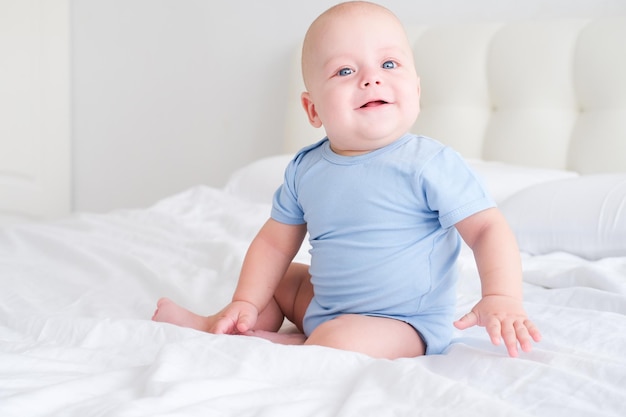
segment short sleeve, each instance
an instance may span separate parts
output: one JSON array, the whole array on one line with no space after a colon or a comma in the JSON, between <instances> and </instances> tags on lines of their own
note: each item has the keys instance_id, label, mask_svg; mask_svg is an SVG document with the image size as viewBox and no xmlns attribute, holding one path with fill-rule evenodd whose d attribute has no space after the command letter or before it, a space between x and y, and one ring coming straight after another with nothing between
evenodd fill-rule
<instances>
[{"instance_id":1,"label":"short sleeve","mask_svg":"<svg viewBox=\"0 0 626 417\"><path fill-rule=\"evenodd\" d=\"M496 206L496 205L479 178L457 152L448 147L444 147L441 151L434 155L421 172L420 182L429 208L438 213L439 221L443 228L449 228L464 219L480 211Z\"/></svg>"},{"instance_id":2,"label":"short sleeve","mask_svg":"<svg viewBox=\"0 0 626 417\"><path fill-rule=\"evenodd\" d=\"M292 159L285 170L284 180L282 185L278 188L274 195L271 216L276 221L286 224L296 225L305 223L303 210L298 202L296 186L296 177L299 158Z\"/></svg>"}]
</instances>

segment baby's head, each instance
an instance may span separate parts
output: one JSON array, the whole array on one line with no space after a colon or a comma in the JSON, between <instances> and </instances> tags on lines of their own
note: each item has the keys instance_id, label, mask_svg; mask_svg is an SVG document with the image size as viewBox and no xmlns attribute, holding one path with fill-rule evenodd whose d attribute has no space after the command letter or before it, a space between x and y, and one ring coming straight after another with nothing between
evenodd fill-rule
<instances>
[{"instance_id":1,"label":"baby's head","mask_svg":"<svg viewBox=\"0 0 626 417\"><path fill-rule=\"evenodd\" d=\"M313 126L317 127L324 126L334 151L341 154L350 155L368 152L390 144L408 131L415 121L419 112L419 80L415 70L412 53L405 31L396 16L384 7L369 2L355 1L336 5L319 16L311 25L305 37L302 54L302 71L307 91L302 94L302 103Z\"/></svg>"}]
</instances>

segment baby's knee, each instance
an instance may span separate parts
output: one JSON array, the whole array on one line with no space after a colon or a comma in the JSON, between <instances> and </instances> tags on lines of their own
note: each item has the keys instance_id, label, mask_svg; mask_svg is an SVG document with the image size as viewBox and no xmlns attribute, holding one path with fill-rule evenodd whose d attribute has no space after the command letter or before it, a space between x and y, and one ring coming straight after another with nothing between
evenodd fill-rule
<instances>
[{"instance_id":1,"label":"baby's knee","mask_svg":"<svg viewBox=\"0 0 626 417\"><path fill-rule=\"evenodd\" d=\"M305 344L324 346L343 350L358 351L360 346L360 338L358 334L358 326L354 326L350 315L344 315L324 322L315 328L307 340Z\"/></svg>"},{"instance_id":2,"label":"baby's knee","mask_svg":"<svg viewBox=\"0 0 626 417\"><path fill-rule=\"evenodd\" d=\"M299 330L303 330L302 324L305 313L313 297L313 288L311 283L307 265L294 263L291 265L275 291L274 298L285 317L290 321L296 325Z\"/></svg>"},{"instance_id":3,"label":"baby's knee","mask_svg":"<svg viewBox=\"0 0 626 417\"><path fill-rule=\"evenodd\" d=\"M347 314L324 322L315 328L307 340L305 344L325 346L338 349L364 353L373 357L393 359L403 357L413 357L425 354L425 346L418 332L407 323L395 319L351 314Z\"/></svg>"}]
</instances>

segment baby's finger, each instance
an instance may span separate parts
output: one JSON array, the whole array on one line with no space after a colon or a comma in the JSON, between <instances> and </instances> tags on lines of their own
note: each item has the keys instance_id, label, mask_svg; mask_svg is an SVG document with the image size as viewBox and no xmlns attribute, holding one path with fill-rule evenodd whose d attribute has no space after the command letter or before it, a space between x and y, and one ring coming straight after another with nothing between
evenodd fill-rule
<instances>
[{"instance_id":1,"label":"baby's finger","mask_svg":"<svg viewBox=\"0 0 626 417\"><path fill-rule=\"evenodd\" d=\"M535 327L534 323L529 320L525 320L524 324L525 324L526 327L529 334L535 342L539 342L541 340L542 336L540 332L536 326Z\"/></svg>"},{"instance_id":2,"label":"baby's finger","mask_svg":"<svg viewBox=\"0 0 626 417\"><path fill-rule=\"evenodd\" d=\"M501 341L502 329L501 322L496 318L492 318L485 327L487 332L491 339L491 342L495 345L499 345Z\"/></svg>"},{"instance_id":3,"label":"baby's finger","mask_svg":"<svg viewBox=\"0 0 626 417\"><path fill-rule=\"evenodd\" d=\"M526 322L516 321L514 324L515 331L517 340L523 352L528 352L532 350L531 336L530 336L528 328L525 323Z\"/></svg>"},{"instance_id":4,"label":"baby's finger","mask_svg":"<svg viewBox=\"0 0 626 417\"><path fill-rule=\"evenodd\" d=\"M233 320L228 317L220 317L214 324L212 328L208 331L211 333L218 334L232 334L234 329L234 324Z\"/></svg>"},{"instance_id":5,"label":"baby's finger","mask_svg":"<svg viewBox=\"0 0 626 417\"><path fill-rule=\"evenodd\" d=\"M518 356L518 340L524 346L529 342L528 335L524 326L523 323L516 321L512 322L508 321L502 323L502 337L504 340L505 345L509 354L509 356L514 357Z\"/></svg>"},{"instance_id":6,"label":"baby's finger","mask_svg":"<svg viewBox=\"0 0 626 417\"><path fill-rule=\"evenodd\" d=\"M454 324L455 327L460 330L464 330L470 327L474 326L478 324L478 316L472 311L471 311L465 315L460 319L455 321Z\"/></svg>"},{"instance_id":7,"label":"baby's finger","mask_svg":"<svg viewBox=\"0 0 626 417\"><path fill-rule=\"evenodd\" d=\"M236 329L241 333L245 333L253 328L256 323L257 316L246 312L241 312L238 317L236 325Z\"/></svg>"}]
</instances>

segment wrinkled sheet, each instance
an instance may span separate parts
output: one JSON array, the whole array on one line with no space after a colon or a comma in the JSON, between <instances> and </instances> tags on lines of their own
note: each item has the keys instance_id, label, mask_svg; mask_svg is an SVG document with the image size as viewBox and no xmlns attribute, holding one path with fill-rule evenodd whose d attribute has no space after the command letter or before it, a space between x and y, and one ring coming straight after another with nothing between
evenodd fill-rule
<instances>
[{"instance_id":1,"label":"wrinkled sheet","mask_svg":"<svg viewBox=\"0 0 626 417\"><path fill-rule=\"evenodd\" d=\"M197 186L146 209L119 211L102 215L82 214L57 222L11 226L0 230L0 416L362 416L471 415L492 416L626 416L626 257L589 261L564 253L524 257L526 309L543 333L543 341L517 359L508 358L503 346L492 346L482 327L459 332L444 355L389 361L321 347L276 345L253 337L213 335L150 321L158 297L167 296L199 313L210 314L229 301L247 245L269 214L269 206L248 202L218 189ZM480 285L470 252L463 250L459 263L458 316L467 312L480 296ZM306 246L297 259L307 261Z\"/></svg>"}]
</instances>

